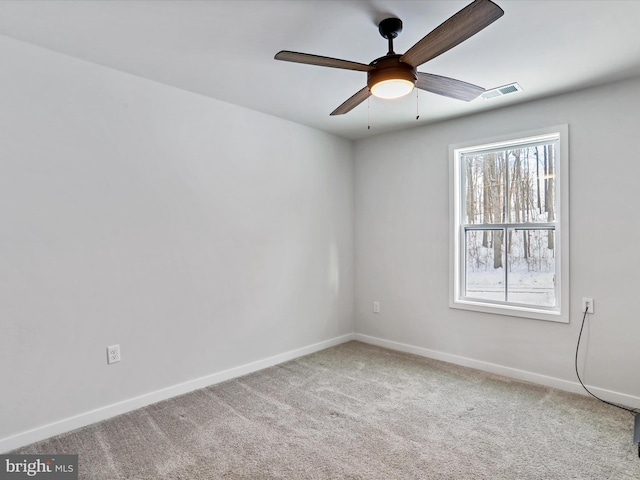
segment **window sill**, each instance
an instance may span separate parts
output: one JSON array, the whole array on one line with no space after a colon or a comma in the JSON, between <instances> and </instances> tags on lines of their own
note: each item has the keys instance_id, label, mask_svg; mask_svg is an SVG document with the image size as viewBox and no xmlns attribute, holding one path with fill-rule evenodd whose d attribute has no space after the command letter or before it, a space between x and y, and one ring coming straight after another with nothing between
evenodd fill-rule
<instances>
[{"instance_id":1,"label":"window sill","mask_svg":"<svg viewBox=\"0 0 640 480\"><path fill-rule=\"evenodd\" d=\"M533 308L511 306L507 305L490 304L468 300L459 300L455 301L451 301L449 306L452 308L491 314L547 321L558 323L569 323L569 317L568 312L564 313L554 310L545 310Z\"/></svg>"}]
</instances>

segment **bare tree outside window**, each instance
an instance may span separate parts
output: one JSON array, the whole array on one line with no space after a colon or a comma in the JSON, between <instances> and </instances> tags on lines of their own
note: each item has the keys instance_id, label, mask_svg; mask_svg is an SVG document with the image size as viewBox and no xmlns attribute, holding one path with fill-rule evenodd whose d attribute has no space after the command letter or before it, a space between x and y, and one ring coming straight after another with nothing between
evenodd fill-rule
<instances>
[{"instance_id":1,"label":"bare tree outside window","mask_svg":"<svg viewBox=\"0 0 640 480\"><path fill-rule=\"evenodd\" d=\"M556 306L555 281L555 236L556 204L555 180L556 142L550 141L542 144L521 145L489 151L467 152L462 155L464 178L464 211L461 216L465 251L464 268L464 296L468 298L546 307Z\"/></svg>"}]
</instances>

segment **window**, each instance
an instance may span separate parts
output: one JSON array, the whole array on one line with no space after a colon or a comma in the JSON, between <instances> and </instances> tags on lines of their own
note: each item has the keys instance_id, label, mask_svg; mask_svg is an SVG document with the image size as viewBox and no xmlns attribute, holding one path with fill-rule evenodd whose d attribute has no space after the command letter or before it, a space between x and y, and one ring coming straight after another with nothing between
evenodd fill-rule
<instances>
[{"instance_id":1,"label":"window","mask_svg":"<svg viewBox=\"0 0 640 480\"><path fill-rule=\"evenodd\" d=\"M464 145L451 146L452 205L451 220L451 307L568 323L568 127L564 125L557 127Z\"/></svg>"}]
</instances>

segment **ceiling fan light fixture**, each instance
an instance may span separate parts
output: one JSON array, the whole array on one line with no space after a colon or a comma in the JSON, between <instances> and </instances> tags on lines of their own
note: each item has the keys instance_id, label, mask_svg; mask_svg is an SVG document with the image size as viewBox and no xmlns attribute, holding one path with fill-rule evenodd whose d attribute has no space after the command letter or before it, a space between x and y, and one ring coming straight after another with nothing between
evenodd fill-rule
<instances>
[{"instance_id":1,"label":"ceiling fan light fixture","mask_svg":"<svg viewBox=\"0 0 640 480\"><path fill-rule=\"evenodd\" d=\"M408 94L414 89L417 79L416 67L400 62L400 55L392 54L375 60L370 64L376 68L368 72L367 85L371 94L379 98L388 99L392 99L399 98Z\"/></svg>"},{"instance_id":2,"label":"ceiling fan light fixture","mask_svg":"<svg viewBox=\"0 0 640 480\"><path fill-rule=\"evenodd\" d=\"M367 64L305 53L282 50L273 57L278 60L328 67L367 72L367 85L350 97L331 113L331 116L345 114L373 95L382 98L399 98L409 93L415 88L464 101L471 101L486 92L484 88L451 78L417 71L417 67L447 51L484 29L503 15L504 11L491 0L473 0L473 1L430 32L401 55L394 53L393 41L403 29L402 21L394 17L383 19L378 26L379 34L388 41L388 54Z\"/></svg>"},{"instance_id":3,"label":"ceiling fan light fixture","mask_svg":"<svg viewBox=\"0 0 640 480\"><path fill-rule=\"evenodd\" d=\"M371 87L371 94L379 98L386 99L394 99L399 98L408 94L414 89L414 82L404 79L389 79L378 82Z\"/></svg>"}]
</instances>

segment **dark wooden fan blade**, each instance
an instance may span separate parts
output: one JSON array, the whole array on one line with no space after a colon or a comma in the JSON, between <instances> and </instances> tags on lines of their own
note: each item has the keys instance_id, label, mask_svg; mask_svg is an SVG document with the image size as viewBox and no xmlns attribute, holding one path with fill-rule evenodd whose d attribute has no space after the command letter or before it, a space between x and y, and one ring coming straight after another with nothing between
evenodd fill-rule
<instances>
[{"instance_id":1,"label":"dark wooden fan blade","mask_svg":"<svg viewBox=\"0 0 640 480\"><path fill-rule=\"evenodd\" d=\"M454 15L428 34L407 51L399 60L416 67L438 56L464 41L485 28L503 15L504 11L490 0L476 0Z\"/></svg>"},{"instance_id":2,"label":"dark wooden fan blade","mask_svg":"<svg viewBox=\"0 0 640 480\"><path fill-rule=\"evenodd\" d=\"M313 65L359 71L369 71L375 69L372 66L356 62L309 54L289 51L281 51L273 57L277 60Z\"/></svg>"},{"instance_id":3,"label":"dark wooden fan blade","mask_svg":"<svg viewBox=\"0 0 640 480\"><path fill-rule=\"evenodd\" d=\"M370 91L368 87L365 87L359 91L347 100L337 108L330 114L332 116L337 115L341 115L347 113L357 106L365 100L371 95Z\"/></svg>"},{"instance_id":4,"label":"dark wooden fan blade","mask_svg":"<svg viewBox=\"0 0 640 480\"><path fill-rule=\"evenodd\" d=\"M481 87L451 78L427 73L417 72L417 78L416 87L420 89L459 100L470 101L476 98L486 90Z\"/></svg>"}]
</instances>

